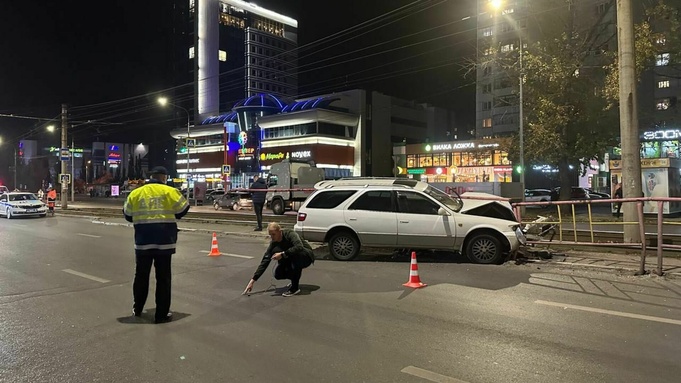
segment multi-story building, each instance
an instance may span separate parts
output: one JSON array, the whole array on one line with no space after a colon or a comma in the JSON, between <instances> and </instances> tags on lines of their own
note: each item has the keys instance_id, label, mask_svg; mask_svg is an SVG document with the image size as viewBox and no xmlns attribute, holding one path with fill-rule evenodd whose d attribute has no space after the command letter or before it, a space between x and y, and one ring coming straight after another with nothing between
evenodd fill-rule
<instances>
[{"instance_id":1,"label":"multi-story building","mask_svg":"<svg viewBox=\"0 0 681 383\"><path fill-rule=\"evenodd\" d=\"M193 90L189 91L183 87L176 92L177 105L182 103L193 112L194 120L199 121L231 108L237 101L258 93L269 93L279 97L294 97L297 93L297 20L242 0L177 0L175 13L176 35L175 49L181 62L174 67L181 74L175 79L178 84L193 83Z\"/></svg>"},{"instance_id":2,"label":"multi-story building","mask_svg":"<svg viewBox=\"0 0 681 383\"><path fill-rule=\"evenodd\" d=\"M528 0L504 0L500 9L493 9L490 0L477 0L478 13L477 24L477 57L478 69L476 75L477 88L476 93L476 138L487 138L510 135L519 131L519 78L500 64L499 55L511 56L518 61L521 44L525 49L530 44L547 37L547 33L555 33L558 37L562 31L555 31L574 21L574 30L583 31L592 26L597 26L590 35L593 47L586 60L595 67L599 65L603 53L608 50L616 49L616 22L615 3L607 0L575 0L571 2L560 0L539 2Z\"/></svg>"}]
</instances>

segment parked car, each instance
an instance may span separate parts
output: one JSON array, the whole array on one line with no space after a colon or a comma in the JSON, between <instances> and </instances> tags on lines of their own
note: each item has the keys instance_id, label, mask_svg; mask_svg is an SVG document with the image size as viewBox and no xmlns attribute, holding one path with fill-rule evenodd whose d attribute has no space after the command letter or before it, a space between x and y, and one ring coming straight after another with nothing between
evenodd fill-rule
<instances>
[{"instance_id":1,"label":"parked car","mask_svg":"<svg viewBox=\"0 0 681 383\"><path fill-rule=\"evenodd\" d=\"M354 178L320 182L314 185L316 190L301 206L294 229L306 240L316 242L328 242L331 255L337 260L351 260L357 256L361 247L378 247L420 249L435 249L457 251L464 254L474 263L502 263L507 255L515 253L525 238L508 202L499 200L461 199L458 194L450 196L426 183L405 179ZM485 193L464 193L479 198L497 198Z\"/></svg>"},{"instance_id":2,"label":"parked car","mask_svg":"<svg viewBox=\"0 0 681 383\"><path fill-rule=\"evenodd\" d=\"M607 193L597 192L592 189L588 188L585 190L589 193L589 197L592 199L609 199L611 198L610 194Z\"/></svg>"},{"instance_id":3,"label":"parked car","mask_svg":"<svg viewBox=\"0 0 681 383\"><path fill-rule=\"evenodd\" d=\"M252 201L250 195L250 193L246 191L230 190L231 191L224 192L221 196L214 200L213 207L217 210L228 208L232 210L236 210L252 208Z\"/></svg>"},{"instance_id":4,"label":"parked car","mask_svg":"<svg viewBox=\"0 0 681 383\"><path fill-rule=\"evenodd\" d=\"M532 189L528 190L525 190L525 202L546 202L551 201L551 190L545 189Z\"/></svg>"},{"instance_id":5,"label":"parked car","mask_svg":"<svg viewBox=\"0 0 681 383\"><path fill-rule=\"evenodd\" d=\"M573 200L590 199L590 195L586 188L578 187L573 187L572 186L571 191L570 199ZM560 187L556 187L555 190L558 196L560 195Z\"/></svg>"},{"instance_id":6,"label":"parked car","mask_svg":"<svg viewBox=\"0 0 681 383\"><path fill-rule=\"evenodd\" d=\"M36 216L45 217L47 213L47 207L35 194L26 192L7 192L0 195L0 214L5 216L8 220L19 216Z\"/></svg>"},{"instance_id":7,"label":"parked car","mask_svg":"<svg viewBox=\"0 0 681 383\"><path fill-rule=\"evenodd\" d=\"M205 199L206 202L211 203L213 202L223 195L224 195L225 191L224 189L213 190L209 189L211 191L207 191Z\"/></svg>"}]
</instances>

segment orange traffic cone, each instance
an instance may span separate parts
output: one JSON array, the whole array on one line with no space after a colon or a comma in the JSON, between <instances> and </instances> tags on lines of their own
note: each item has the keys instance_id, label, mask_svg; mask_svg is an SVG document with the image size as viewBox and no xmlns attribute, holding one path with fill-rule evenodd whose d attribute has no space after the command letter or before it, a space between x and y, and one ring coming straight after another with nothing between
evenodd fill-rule
<instances>
[{"instance_id":1,"label":"orange traffic cone","mask_svg":"<svg viewBox=\"0 0 681 383\"><path fill-rule=\"evenodd\" d=\"M416 257L416 253L412 251L410 270L410 278L408 282L402 285L404 286L414 288L421 288L427 286L427 284L421 282L419 276L418 271L418 267Z\"/></svg>"},{"instance_id":2,"label":"orange traffic cone","mask_svg":"<svg viewBox=\"0 0 681 383\"><path fill-rule=\"evenodd\" d=\"M212 239L211 249L208 255L208 256L212 257L216 257L221 255L221 254L218 248L218 243L216 234L214 231Z\"/></svg>"}]
</instances>

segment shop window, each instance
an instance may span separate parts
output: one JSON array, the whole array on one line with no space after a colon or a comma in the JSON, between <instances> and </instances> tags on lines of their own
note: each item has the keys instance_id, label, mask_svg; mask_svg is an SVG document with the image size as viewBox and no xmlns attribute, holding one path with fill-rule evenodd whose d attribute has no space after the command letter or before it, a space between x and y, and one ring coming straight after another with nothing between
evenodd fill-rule
<instances>
[{"instance_id":1,"label":"shop window","mask_svg":"<svg viewBox=\"0 0 681 383\"><path fill-rule=\"evenodd\" d=\"M452 164L455 166L461 166L461 153L453 153L452 156Z\"/></svg>"},{"instance_id":2,"label":"shop window","mask_svg":"<svg viewBox=\"0 0 681 383\"><path fill-rule=\"evenodd\" d=\"M414 155L408 155L407 158L407 168L415 168L416 166L416 156Z\"/></svg>"},{"instance_id":3,"label":"shop window","mask_svg":"<svg viewBox=\"0 0 681 383\"><path fill-rule=\"evenodd\" d=\"M432 155L428 155L424 154L423 155L419 155L419 167L431 167L433 162Z\"/></svg>"},{"instance_id":4,"label":"shop window","mask_svg":"<svg viewBox=\"0 0 681 383\"><path fill-rule=\"evenodd\" d=\"M445 167L450 166L449 155L450 154L435 154L437 155L433 155L433 166L440 166Z\"/></svg>"},{"instance_id":5,"label":"shop window","mask_svg":"<svg viewBox=\"0 0 681 383\"><path fill-rule=\"evenodd\" d=\"M489 166L493 165L493 163L492 152L488 151L487 151L480 153L479 164L482 165Z\"/></svg>"}]
</instances>

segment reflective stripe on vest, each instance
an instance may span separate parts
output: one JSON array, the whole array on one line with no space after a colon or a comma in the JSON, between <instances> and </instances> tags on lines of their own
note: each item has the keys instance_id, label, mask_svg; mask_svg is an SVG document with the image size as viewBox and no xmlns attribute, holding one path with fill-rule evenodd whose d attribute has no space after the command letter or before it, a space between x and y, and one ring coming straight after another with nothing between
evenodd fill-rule
<instances>
[{"instance_id":1,"label":"reflective stripe on vest","mask_svg":"<svg viewBox=\"0 0 681 383\"><path fill-rule=\"evenodd\" d=\"M124 214L132 217L134 224L166 223L175 222L175 214L181 213L188 205L187 201L178 190L167 185L156 183L151 183L137 188L132 191L126 200L124 207Z\"/></svg>"}]
</instances>

